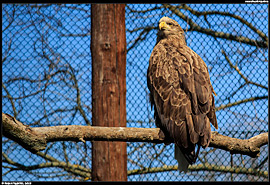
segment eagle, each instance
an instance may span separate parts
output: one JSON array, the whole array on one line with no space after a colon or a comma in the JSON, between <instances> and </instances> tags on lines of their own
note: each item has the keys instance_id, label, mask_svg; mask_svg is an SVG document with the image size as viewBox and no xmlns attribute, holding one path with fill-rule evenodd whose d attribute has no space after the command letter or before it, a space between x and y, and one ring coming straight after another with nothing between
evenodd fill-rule
<instances>
[{"instance_id":1,"label":"eagle","mask_svg":"<svg viewBox=\"0 0 270 185\"><path fill-rule=\"evenodd\" d=\"M204 148L208 147L211 139L211 132L210 121L217 130L218 126L215 111L214 95L216 94L211 84L207 66L199 55L186 45L184 31L176 21L167 17L162 17L158 23L158 27L157 40L149 60L149 64L147 72L147 85L150 92L150 96L151 107L154 107L155 125L161 129L160 134L165 137L166 144L174 142L175 144L174 158L178 161L178 170L186 172L189 165L195 163L201 146Z\"/></svg>"}]
</instances>

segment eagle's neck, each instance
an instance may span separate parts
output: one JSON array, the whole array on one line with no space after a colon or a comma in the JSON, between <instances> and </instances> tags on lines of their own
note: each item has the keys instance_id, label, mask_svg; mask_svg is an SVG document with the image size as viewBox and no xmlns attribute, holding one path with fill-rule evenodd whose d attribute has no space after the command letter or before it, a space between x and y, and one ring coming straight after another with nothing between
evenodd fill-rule
<instances>
[{"instance_id":1,"label":"eagle's neck","mask_svg":"<svg viewBox=\"0 0 270 185\"><path fill-rule=\"evenodd\" d=\"M180 45L186 45L185 36L182 34L178 35L174 35L162 36L158 36L157 39L156 45L157 44L161 41L163 40L164 41L166 40L173 43L178 43Z\"/></svg>"}]
</instances>

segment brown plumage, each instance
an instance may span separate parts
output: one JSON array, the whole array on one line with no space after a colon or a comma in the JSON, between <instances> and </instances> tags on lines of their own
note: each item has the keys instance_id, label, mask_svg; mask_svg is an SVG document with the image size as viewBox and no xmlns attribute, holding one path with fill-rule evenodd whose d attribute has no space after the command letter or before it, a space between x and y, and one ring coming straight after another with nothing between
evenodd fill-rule
<instances>
[{"instance_id":1,"label":"brown plumage","mask_svg":"<svg viewBox=\"0 0 270 185\"><path fill-rule=\"evenodd\" d=\"M150 57L147 75L147 82L150 93L150 100L153 107L154 105L156 124L163 132L168 139L175 142L175 157L179 163L178 167L180 171L187 171L188 165L194 163L196 160L200 147L206 148L209 144L211 139L211 134L210 121L218 129L215 111L214 96L215 93L211 84L207 66L200 56L187 46L185 41L184 32L177 22L167 17L162 17L159 22L159 30L157 36L157 42ZM197 151L195 151L196 147L198 144Z\"/></svg>"}]
</instances>

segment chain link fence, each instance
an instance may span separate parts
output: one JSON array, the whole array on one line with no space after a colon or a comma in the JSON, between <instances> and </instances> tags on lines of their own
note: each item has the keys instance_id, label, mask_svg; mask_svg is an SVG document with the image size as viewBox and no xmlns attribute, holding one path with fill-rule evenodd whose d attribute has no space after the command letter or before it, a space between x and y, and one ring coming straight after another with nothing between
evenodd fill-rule
<instances>
[{"instance_id":1,"label":"chain link fence","mask_svg":"<svg viewBox=\"0 0 270 185\"><path fill-rule=\"evenodd\" d=\"M146 82L146 74L149 58L156 41L157 24L159 19L165 15L176 20L185 31L187 44L191 48L202 57L208 67L212 84L217 95L215 99L217 111L216 113L219 126L218 132L223 135L241 139L246 139L268 131L268 4L235 4L217 5L183 4L179 5L171 4L126 4L127 69L127 89L126 99L127 111L127 127L155 128L153 116L148 97L148 90ZM7 113L24 123L32 127L64 125L91 125L91 55L90 48L91 4L2 4L2 112ZM197 161L187 173L179 173L176 169L177 162L174 158L174 144L169 145L137 142L127 142L128 164L128 181L268 181L268 147L263 145L259 158L254 158L209 147L201 150ZM13 141L2 137L2 181L80 181L91 180L91 142L58 142L50 143L44 151L32 154Z\"/></svg>"}]
</instances>

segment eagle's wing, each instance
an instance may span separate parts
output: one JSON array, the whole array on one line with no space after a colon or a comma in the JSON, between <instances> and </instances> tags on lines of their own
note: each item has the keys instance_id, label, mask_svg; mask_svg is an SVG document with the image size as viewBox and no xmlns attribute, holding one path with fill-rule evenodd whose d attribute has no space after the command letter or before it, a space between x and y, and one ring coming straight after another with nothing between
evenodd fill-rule
<instances>
[{"instance_id":1,"label":"eagle's wing","mask_svg":"<svg viewBox=\"0 0 270 185\"><path fill-rule=\"evenodd\" d=\"M209 119L216 128L217 124L214 107L214 99L212 94L213 90L208 72L207 66L197 54L187 46L183 46L175 47L175 43L168 43L168 40L164 40L159 42L154 48L149 61L149 65L147 73L147 82L150 93L150 100L155 109L156 124L178 145L186 157L190 164L196 160L195 153L195 144L197 143L205 148L209 145L211 137L211 132Z\"/></svg>"}]
</instances>

